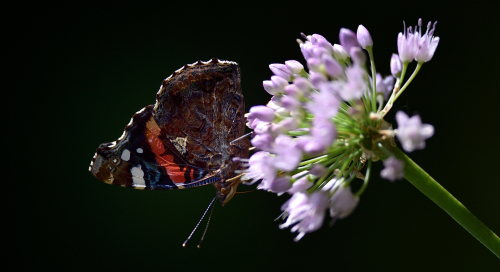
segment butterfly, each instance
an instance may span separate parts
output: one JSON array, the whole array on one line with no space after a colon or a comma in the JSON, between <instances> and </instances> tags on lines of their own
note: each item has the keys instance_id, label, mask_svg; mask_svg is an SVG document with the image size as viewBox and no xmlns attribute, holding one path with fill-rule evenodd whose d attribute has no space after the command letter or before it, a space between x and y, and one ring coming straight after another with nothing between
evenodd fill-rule
<instances>
[{"instance_id":1,"label":"butterfly","mask_svg":"<svg viewBox=\"0 0 500 272\"><path fill-rule=\"evenodd\" d=\"M199 61L181 68L163 81L156 96L156 103L145 107L133 115L120 138L113 142L100 144L89 166L90 173L105 183L138 189L163 190L181 189L213 184L217 190L216 196L224 206L235 194L237 186L241 183L240 175L235 174L240 167L240 162L232 158L248 158L250 142L246 137L242 137L245 129L245 104L241 89L241 73L238 64L234 62L215 59L205 62Z\"/></svg>"}]
</instances>

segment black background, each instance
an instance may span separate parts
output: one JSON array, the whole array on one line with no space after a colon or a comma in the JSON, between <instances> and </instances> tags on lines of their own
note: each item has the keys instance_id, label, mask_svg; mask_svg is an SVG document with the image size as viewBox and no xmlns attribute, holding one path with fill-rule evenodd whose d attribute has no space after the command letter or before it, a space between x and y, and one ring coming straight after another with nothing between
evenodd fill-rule
<instances>
[{"instance_id":1,"label":"black background","mask_svg":"<svg viewBox=\"0 0 500 272\"><path fill-rule=\"evenodd\" d=\"M414 26L418 18L439 21L435 35L442 39L433 60L425 65L416 79L394 107L412 114L419 113L423 121L435 125L435 136L427 141L427 148L409 155L496 233L500 233L500 211L498 167L498 91L498 17L496 10L478 1L452 6L427 1L375 3L371 1L313 1L258 4L254 2L169 2L150 6L122 2L93 4L29 3L2 0L1 21L3 114L2 171L4 209L2 247L9 252L2 255L2 265L14 264L16 268L70 270L148 270L193 271L258 270L413 271L499 271L500 261L447 215L405 180L391 184L375 175L354 213L331 228L325 227L295 243L289 230L279 230L275 220L286 197L260 191L238 195L225 207L216 207L203 248L195 249L202 232L196 234L186 249L180 246L214 195L213 186L177 191L142 191L105 185L88 174L88 166L98 144L118 139L132 114L155 101L155 95L162 80L184 64L215 57L239 62L242 72L242 84L247 106L267 103L269 96L262 88L262 81L272 76L267 65L293 59L305 62L295 41L301 32L321 34L336 44L340 27L354 29L362 23L372 34L378 71L388 75L390 55L397 51L396 37L403 29L402 20ZM394 111L386 120L394 123Z\"/></svg>"}]
</instances>

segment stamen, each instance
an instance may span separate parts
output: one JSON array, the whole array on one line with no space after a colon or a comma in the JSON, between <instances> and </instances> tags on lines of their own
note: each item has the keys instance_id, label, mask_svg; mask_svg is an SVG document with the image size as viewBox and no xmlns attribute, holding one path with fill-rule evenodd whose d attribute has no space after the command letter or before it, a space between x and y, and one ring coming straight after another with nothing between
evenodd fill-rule
<instances>
[{"instance_id":1,"label":"stamen","mask_svg":"<svg viewBox=\"0 0 500 272\"><path fill-rule=\"evenodd\" d=\"M301 233L298 234L300 235L296 235L298 236L294 238L294 241L297 242L301 240L305 235L305 232L301 232Z\"/></svg>"},{"instance_id":2,"label":"stamen","mask_svg":"<svg viewBox=\"0 0 500 272\"><path fill-rule=\"evenodd\" d=\"M286 212L282 212L278 217L273 220L276 221L277 221L281 218L286 218L287 214L286 216Z\"/></svg>"}]
</instances>

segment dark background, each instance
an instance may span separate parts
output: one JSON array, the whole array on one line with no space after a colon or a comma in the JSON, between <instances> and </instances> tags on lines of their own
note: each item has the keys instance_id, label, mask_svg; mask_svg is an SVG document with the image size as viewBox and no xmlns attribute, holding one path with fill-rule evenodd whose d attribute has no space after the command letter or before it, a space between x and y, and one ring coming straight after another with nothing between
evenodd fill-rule
<instances>
[{"instance_id":1,"label":"dark background","mask_svg":"<svg viewBox=\"0 0 500 272\"><path fill-rule=\"evenodd\" d=\"M402 20L414 26L419 18L439 21L435 35L442 38L433 60L425 65L416 79L394 107L412 114L419 113L423 121L435 125L435 136L427 141L427 148L409 155L496 233L500 233L498 115L498 16L495 9L476 1L472 4L451 6L434 2L385 2L381 4L370 1L314 1L259 4L252 2L171 2L149 6L128 3L68 5L50 2L34 4L2 0L1 17L3 120L2 162L4 208L2 246L8 253L2 255L2 265L14 264L16 268L96 271L133 270L205 271L254 270L417 271L499 271L500 261L447 215L406 181L392 183L378 178L379 166L355 213L331 227L325 227L295 243L289 230L280 230L275 220L286 197L260 191L238 195L225 207L216 207L203 247L195 249L202 232L197 233L186 249L180 246L214 195L213 186L177 191L142 191L106 185L91 176L87 168L98 144L118 139L133 113L154 101L161 81L184 64L215 57L239 62L242 72L242 84L247 106L265 104L269 98L261 83L272 75L267 65L293 59L305 62L295 41L301 32L322 34L333 43L337 43L340 26L355 29L361 24L368 28L375 42L374 49L378 71L388 75L390 55L397 50L397 33L403 30ZM386 120L394 123L394 112Z\"/></svg>"}]
</instances>

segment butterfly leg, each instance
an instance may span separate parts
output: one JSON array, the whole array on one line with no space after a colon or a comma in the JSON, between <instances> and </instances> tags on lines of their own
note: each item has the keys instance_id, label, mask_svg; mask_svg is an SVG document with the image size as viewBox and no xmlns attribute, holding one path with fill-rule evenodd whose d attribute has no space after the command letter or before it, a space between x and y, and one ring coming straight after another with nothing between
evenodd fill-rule
<instances>
[{"instance_id":1,"label":"butterfly leg","mask_svg":"<svg viewBox=\"0 0 500 272\"><path fill-rule=\"evenodd\" d=\"M242 182L241 177L245 174L240 174L223 182L221 185L220 192L220 198L223 200L222 205L223 206L233 197L237 190L237 186Z\"/></svg>"}]
</instances>

